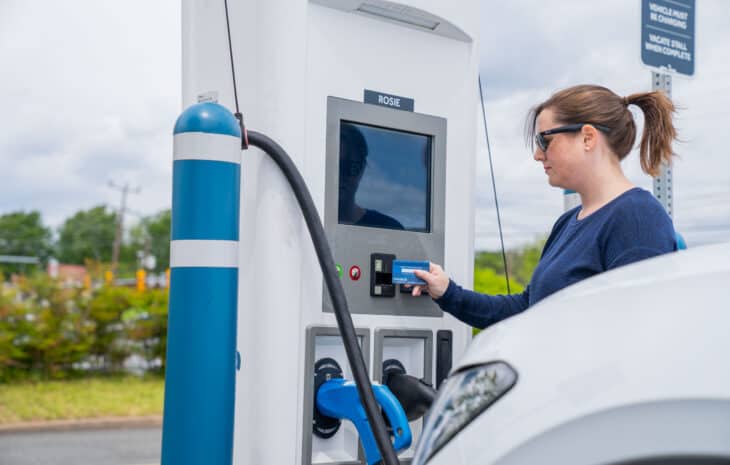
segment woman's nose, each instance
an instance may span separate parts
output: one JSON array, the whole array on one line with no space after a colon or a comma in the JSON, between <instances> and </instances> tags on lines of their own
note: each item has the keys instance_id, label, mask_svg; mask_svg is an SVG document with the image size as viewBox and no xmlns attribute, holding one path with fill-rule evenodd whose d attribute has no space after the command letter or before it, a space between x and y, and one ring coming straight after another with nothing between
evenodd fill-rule
<instances>
[{"instance_id":1,"label":"woman's nose","mask_svg":"<svg viewBox=\"0 0 730 465\"><path fill-rule=\"evenodd\" d=\"M535 161L541 161L545 160L545 153L538 147L536 147L534 152L533 157Z\"/></svg>"}]
</instances>

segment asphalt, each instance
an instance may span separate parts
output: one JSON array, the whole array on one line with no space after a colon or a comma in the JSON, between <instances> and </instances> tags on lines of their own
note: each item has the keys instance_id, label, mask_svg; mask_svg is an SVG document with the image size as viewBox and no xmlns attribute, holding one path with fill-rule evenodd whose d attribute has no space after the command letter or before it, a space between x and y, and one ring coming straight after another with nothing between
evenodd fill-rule
<instances>
[{"instance_id":1,"label":"asphalt","mask_svg":"<svg viewBox=\"0 0 730 465\"><path fill-rule=\"evenodd\" d=\"M161 432L160 426L151 426L133 427L129 426L105 427L101 429L87 429L77 424L74 428L65 430L29 429L24 431L6 432L0 433L0 464L5 465L156 465L160 463Z\"/></svg>"},{"instance_id":2,"label":"asphalt","mask_svg":"<svg viewBox=\"0 0 730 465\"><path fill-rule=\"evenodd\" d=\"M29 421L20 423L0 424L0 435L8 433L29 432L56 431L81 430L93 430L113 428L129 428L152 427L158 427L162 425L162 417L158 415L150 416L126 417L102 417L82 419L44 421Z\"/></svg>"}]
</instances>

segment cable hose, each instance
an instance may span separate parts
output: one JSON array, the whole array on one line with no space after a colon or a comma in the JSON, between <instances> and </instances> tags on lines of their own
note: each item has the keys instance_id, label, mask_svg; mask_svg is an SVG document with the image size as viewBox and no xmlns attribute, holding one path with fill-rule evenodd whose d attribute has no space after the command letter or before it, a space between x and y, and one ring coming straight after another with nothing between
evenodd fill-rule
<instances>
[{"instance_id":1,"label":"cable hose","mask_svg":"<svg viewBox=\"0 0 730 465\"><path fill-rule=\"evenodd\" d=\"M281 146L265 135L254 131L248 131L248 144L257 147L267 153L279 167L289 183L301 209L313 243L333 305L335 315L355 382L369 422L385 465L401 465L390 440L383 417L374 396L361 350L357 342L357 337L342 285L335 264L333 256L328 244L320 217L304 180L293 162Z\"/></svg>"},{"instance_id":2,"label":"cable hose","mask_svg":"<svg viewBox=\"0 0 730 465\"><path fill-rule=\"evenodd\" d=\"M431 385L416 377L405 373L396 373L388 374L387 379L384 383L393 393L401 404L406 414L408 421L414 421L424 416L433 404L435 400L437 391Z\"/></svg>"},{"instance_id":3,"label":"cable hose","mask_svg":"<svg viewBox=\"0 0 730 465\"><path fill-rule=\"evenodd\" d=\"M496 211L501 248L506 281L507 293L511 294L509 278L506 255L503 238L499 206L493 167L490 143L488 134L486 116L484 100L482 88L481 75L479 75L478 80L479 89L484 127L490 167L492 185L493 189Z\"/></svg>"}]
</instances>

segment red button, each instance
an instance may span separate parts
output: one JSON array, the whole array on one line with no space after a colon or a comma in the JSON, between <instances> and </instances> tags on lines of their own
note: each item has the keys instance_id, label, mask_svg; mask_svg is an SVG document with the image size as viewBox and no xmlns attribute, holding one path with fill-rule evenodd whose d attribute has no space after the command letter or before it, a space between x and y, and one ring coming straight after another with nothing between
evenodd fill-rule
<instances>
[{"instance_id":1,"label":"red button","mask_svg":"<svg viewBox=\"0 0 730 465\"><path fill-rule=\"evenodd\" d=\"M360 279L361 275L361 270L356 264L349 269L349 275L352 280L356 281Z\"/></svg>"}]
</instances>

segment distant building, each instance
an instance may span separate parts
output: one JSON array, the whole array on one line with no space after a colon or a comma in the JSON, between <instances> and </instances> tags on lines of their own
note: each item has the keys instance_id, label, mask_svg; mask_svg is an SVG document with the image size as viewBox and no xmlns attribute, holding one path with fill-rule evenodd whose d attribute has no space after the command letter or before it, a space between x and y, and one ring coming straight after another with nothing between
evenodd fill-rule
<instances>
[{"instance_id":1,"label":"distant building","mask_svg":"<svg viewBox=\"0 0 730 465\"><path fill-rule=\"evenodd\" d=\"M65 264L58 263L58 261L52 259L49 262L47 269L49 276L59 279L59 281L67 285L79 286L83 286L85 277L88 275L86 267L81 265Z\"/></svg>"}]
</instances>

